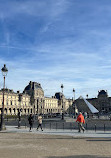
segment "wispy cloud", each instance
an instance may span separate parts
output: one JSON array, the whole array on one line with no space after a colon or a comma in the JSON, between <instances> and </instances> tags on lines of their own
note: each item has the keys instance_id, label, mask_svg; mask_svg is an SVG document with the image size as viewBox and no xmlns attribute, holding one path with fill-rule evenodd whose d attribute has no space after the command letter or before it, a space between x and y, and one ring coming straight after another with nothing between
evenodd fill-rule
<instances>
[{"instance_id":1,"label":"wispy cloud","mask_svg":"<svg viewBox=\"0 0 111 158\"><path fill-rule=\"evenodd\" d=\"M75 88L76 92L76 97L79 97L81 95L85 96L88 93L90 97L95 97L99 89L107 89L111 96L110 83L111 74L110 70L111 60L110 54L111 50L110 42L111 44L111 37L110 39L111 30L110 26L111 26L110 18L111 12L111 2L102 0L101 2L97 0L92 1L86 0L83 1L81 0L76 1L72 0L55 0L57 1L49 0L36 0L11 1L7 0L0 2L0 66L1 68L5 62L9 70L6 80L6 86L10 88L15 90L19 90L23 91L24 87L28 84L30 80L40 82L44 90L46 95L52 96L56 92L61 91L60 86L62 82L64 85L64 94L68 97L73 97L72 89ZM2 80L0 83L0 87L2 87ZM1 79L2 77L1 73L0 75Z\"/></svg>"}]
</instances>

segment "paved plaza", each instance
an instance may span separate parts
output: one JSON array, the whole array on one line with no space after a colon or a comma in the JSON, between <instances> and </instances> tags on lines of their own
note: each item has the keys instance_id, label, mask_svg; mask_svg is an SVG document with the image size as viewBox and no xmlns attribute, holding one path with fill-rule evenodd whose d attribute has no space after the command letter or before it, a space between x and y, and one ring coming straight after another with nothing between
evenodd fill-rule
<instances>
[{"instance_id":1,"label":"paved plaza","mask_svg":"<svg viewBox=\"0 0 111 158\"><path fill-rule=\"evenodd\" d=\"M52 129L54 130L47 129L44 129L43 133L41 130L37 131L36 132L36 128L33 128L32 132L29 132L29 128L25 128L23 125L20 130L15 126L7 126L7 127L6 131L4 131L0 132L0 152L1 158L105 158L109 157L111 158L111 132L107 131L103 132L104 131L85 131L85 133L78 133L77 130L65 130L67 129L61 130Z\"/></svg>"}]
</instances>

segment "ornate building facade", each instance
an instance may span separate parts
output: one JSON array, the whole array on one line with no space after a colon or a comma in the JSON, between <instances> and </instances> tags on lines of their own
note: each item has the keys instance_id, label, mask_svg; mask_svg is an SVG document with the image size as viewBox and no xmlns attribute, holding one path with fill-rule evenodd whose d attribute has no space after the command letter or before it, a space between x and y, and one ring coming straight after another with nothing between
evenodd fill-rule
<instances>
[{"instance_id":1,"label":"ornate building facade","mask_svg":"<svg viewBox=\"0 0 111 158\"><path fill-rule=\"evenodd\" d=\"M28 85L25 88L22 94L18 90L16 94L13 90L7 89L5 89L4 100L4 113L8 115L17 115L20 110L23 115L27 115L31 113L38 114L40 113L45 114L60 113L64 112L68 112L69 107L72 104L70 99L66 99L64 95L61 94L63 93L56 93L55 96L51 97L46 97L44 96L44 92L42 88L40 83L30 81ZM0 113L1 113L3 101L3 90L0 90Z\"/></svg>"},{"instance_id":2,"label":"ornate building facade","mask_svg":"<svg viewBox=\"0 0 111 158\"><path fill-rule=\"evenodd\" d=\"M33 108L30 104L30 96L22 93L23 94L19 93L19 91L16 93L12 91L14 90L6 89L5 88L4 103L4 113L8 115L17 115L19 111L22 111L22 113L26 113L27 114L31 112L32 112ZM3 92L1 89L0 94L0 113L1 113L3 101Z\"/></svg>"}]
</instances>

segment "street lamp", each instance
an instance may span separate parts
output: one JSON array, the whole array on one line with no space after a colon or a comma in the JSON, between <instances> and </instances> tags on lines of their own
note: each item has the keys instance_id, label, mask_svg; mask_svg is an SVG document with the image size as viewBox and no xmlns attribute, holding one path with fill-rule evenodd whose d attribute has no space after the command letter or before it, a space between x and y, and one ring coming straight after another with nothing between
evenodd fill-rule
<instances>
[{"instance_id":1,"label":"street lamp","mask_svg":"<svg viewBox=\"0 0 111 158\"><path fill-rule=\"evenodd\" d=\"M1 123L0 130L5 130L7 128L5 128L4 115L4 100L5 86L5 78L8 72L8 68L7 70L5 63L4 65L5 66L1 69L3 77L4 77L4 81L3 92L3 101L1 115Z\"/></svg>"},{"instance_id":2,"label":"street lamp","mask_svg":"<svg viewBox=\"0 0 111 158\"><path fill-rule=\"evenodd\" d=\"M44 110L45 106L45 100L43 100L43 119L44 117L44 112L45 108Z\"/></svg>"},{"instance_id":3,"label":"street lamp","mask_svg":"<svg viewBox=\"0 0 111 158\"><path fill-rule=\"evenodd\" d=\"M73 107L74 117L76 117L76 111L75 107L76 109L75 104L75 89L73 88L74 99L73 100Z\"/></svg>"},{"instance_id":4,"label":"street lamp","mask_svg":"<svg viewBox=\"0 0 111 158\"><path fill-rule=\"evenodd\" d=\"M63 88L64 88L63 84L61 84L62 96L62 121L64 119L63 106Z\"/></svg>"},{"instance_id":5,"label":"street lamp","mask_svg":"<svg viewBox=\"0 0 111 158\"><path fill-rule=\"evenodd\" d=\"M62 95L63 93L63 89L64 87L62 83L61 85Z\"/></svg>"},{"instance_id":6,"label":"street lamp","mask_svg":"<svg viewBox=\"0 0 111 158\"><path fill-rule=\"evenodd\" d=\"M22 127L21 126L21 115L22 111L21 107L22 95L23 94L19 94L19 103L20 107L18 113L18 128Z\"/></svg>"},{"instance_id":7,"label":"street lamp","mask_svg":"<svg viewBox=\"0 0 111 158\"><path fill-rule=\"evenodd\" d=\"M74 102L75 100L75 89L73 87L74 98Z\"/></svg>"}]
</instances>

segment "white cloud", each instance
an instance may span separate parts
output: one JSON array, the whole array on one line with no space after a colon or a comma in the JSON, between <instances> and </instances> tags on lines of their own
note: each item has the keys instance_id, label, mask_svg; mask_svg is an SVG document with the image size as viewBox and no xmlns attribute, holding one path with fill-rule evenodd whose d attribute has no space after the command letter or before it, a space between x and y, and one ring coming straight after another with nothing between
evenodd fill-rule
<instances>
[{"instance_id":1,"label":"white cloud","mask_svg":"<svg viewBox=\"0 0 111 158\"><path fill-rule=\"evenodd\" d=\"M86 3L84 4L81 2L78 6L78 2L74 2L67 0L58 0L54 1L50 0L38 1L30 0L28 1L21 1L9 2L1 4L0 12L2 13L0 18L4 29L5 37L5 41L1 40L0 50L1 50L0 58L1 68L5 62L8 68L9 68L9 72L6 79L6 85L10 88L15 90L23 90L30 80L40 82L43 87L46 95L52 96L56 92L61 91L60 86L63 82L64 86L64 94L68 97L73 97L72 89L75 88L76 92L76 97L79 97L81 95L85 96L88 92L89 97L96 96L98 90L103 89L108 89L110 95L110 76L111 60L110 55L111 49L110 42L110 30L105 27L99 27L105 21L107 21L107 17L103 20L97 21L97 17L100 17L100 13L104 14L102 10L97 11L98 7L92 6L91 11L83 9L88 9ZM19 41L19 37L14 39L13 33L16 37L20 31L25 35L29 35ZM17 31L10 30L12 19L15 25L15 30ZM24 46L22 42L26 42L29 37L29 43ZM38 24L32 22L36 19L40 21L36 23ZM95 7L97 12L91 12ZM32 21L26 20L31 16ZM23 21L23 24L19 23L19 19ZM10 43L16 39L15 43ZM40 24L40 28L36 27ZM2 88L2 81L0 85ZM8 53L5 52L9 49ZM27 26L33 26L30 28ZM15 17L19 17L15 19ZM32 32L28 31L32 30Z\"/></svg>"},{"instance_id":2,"label":"white cloud","mask_svg":"<svg viewBox=\"0 0 111 158\"><path fill-rule=\"evenodd\" d=\"M1 14L2 14L1 18L13 17L18 14L18 15L20 14L24 14L33 16L38 17L36 16L41 17L43 16L51 18L57 17L63 13L64 13L68 6L68 2L67 0L63 0L59 1L59 0L54 1L50 0L46 1L48 0L43 1L35 0L37 1L33 0L29 0L27 1L6 1L5 3L1 3Z\"/></svg>"}]
</instances>

